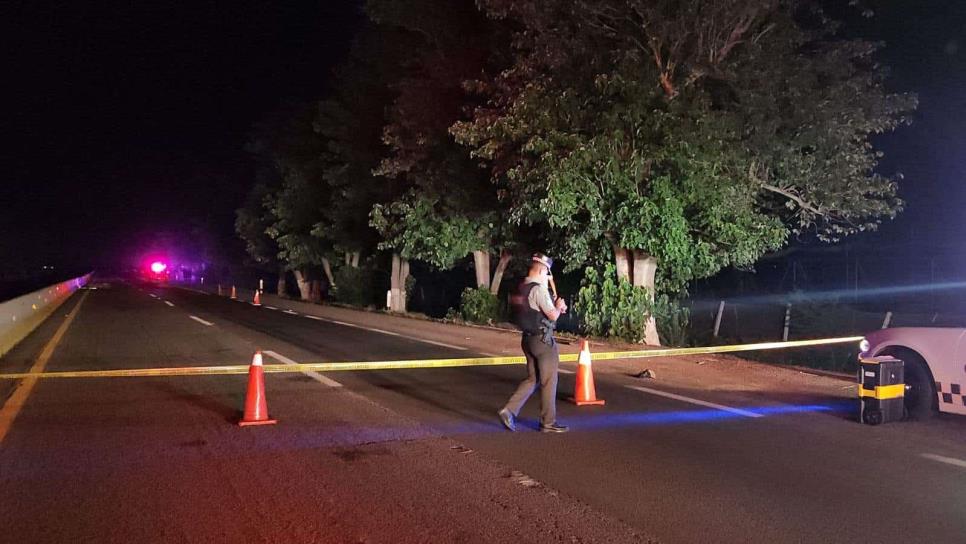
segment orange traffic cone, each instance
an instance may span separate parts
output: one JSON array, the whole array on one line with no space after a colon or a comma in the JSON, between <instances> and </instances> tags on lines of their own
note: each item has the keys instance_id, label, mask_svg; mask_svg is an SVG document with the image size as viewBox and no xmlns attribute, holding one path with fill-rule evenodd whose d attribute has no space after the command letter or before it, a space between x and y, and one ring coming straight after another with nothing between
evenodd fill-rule
<instances>
[{"instance_id":1,"label":"orange traffic cone","mask_svg":"<svg viewBox=\"0 0 966 544\"><path fill-rule=\"evenodd\" d=\"M259 289L258 291L256 288L254 295L253 302L252 304L255 306L261 306Z\"/></svg>"},{"instance_id":2,"label":"orange traffic cone","mask_svg":"<svg viewBox=\"0 0 966 544\"><path fill-rule=\"evenodd\" d=\"M597 399L595 389L591 363L591 356L589 348L589 342L586 340L581 340L581 349L578 358L578 367L574 397L567 399L579 406L586 405L604 405L605 401L601 399Z\"/></svg>"},{"instance_id":3,"label":"orange traffic cone","mask_svg":"<svg viewBox=\"0 0 966 544\"><path fill-rule=\"evenodd\" d=\"M268 419L267 404L265 393L263 364L261 351L256 351L249 369L249 377L245 404L243 418L238 422L238 426L268 425L277 423L276 419Z\"/></svg>"},{"instance_id":4,"label":"orange traffic cone","mask_svg":"<svg viewBox=\"0 0 966 544\"><path fill-rule=\"evenodd\" d=\"M233 284L231 291L230 299L237 299L237 295L236 288Z\"/></svg>"}]
</instances>

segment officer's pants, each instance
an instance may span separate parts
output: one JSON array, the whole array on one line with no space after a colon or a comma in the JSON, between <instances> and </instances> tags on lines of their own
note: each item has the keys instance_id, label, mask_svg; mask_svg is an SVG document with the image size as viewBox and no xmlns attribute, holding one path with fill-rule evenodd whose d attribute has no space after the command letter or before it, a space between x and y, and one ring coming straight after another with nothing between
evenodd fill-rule
<instances>
[{"instance_id":1,"label":"officer's pants","mask_svg":"<svg viewBox=\"0 0 966 544\"><path fill-rule=\"evenodd\" d=\"M524 335L522 339L522 348L527 361L527 377L518 387L505 406L516 417L528 399L536 389L539 383L541 400L541 425L550 425L556 423L556 395L558 376L559 356L558 347L555 340L552 345L545 344L539 336Z\"/></svg>"}]
</instances>

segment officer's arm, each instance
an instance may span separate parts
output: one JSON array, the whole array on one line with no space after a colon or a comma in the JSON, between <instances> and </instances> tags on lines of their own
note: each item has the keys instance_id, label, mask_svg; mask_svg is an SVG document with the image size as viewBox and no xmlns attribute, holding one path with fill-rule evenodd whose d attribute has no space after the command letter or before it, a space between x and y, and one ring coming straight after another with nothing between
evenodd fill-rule
<instances>
[{"instance_id":1,"label":"officer's arm","mask_svg":"<svg viewBox=\"0 0 966 544\"><path fill-rule=\"evenodd\" d=\"M546 317L552 321L556 321L562 313L554 304L546 288L543 288L537 299L539 308Z\"/></svg>"}]
</instances>

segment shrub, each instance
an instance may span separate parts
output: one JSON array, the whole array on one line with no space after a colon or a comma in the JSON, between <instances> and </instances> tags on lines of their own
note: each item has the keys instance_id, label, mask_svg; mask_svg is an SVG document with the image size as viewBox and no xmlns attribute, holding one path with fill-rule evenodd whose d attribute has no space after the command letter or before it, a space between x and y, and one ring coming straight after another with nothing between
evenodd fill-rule
<instances>
[{"instance_id":1,"label":"shrub","mask_svg":"<svg viewBox=\"0 0 966 544\"><path fill-rule=\"evenodd\" d=\"M658 331L662 344L668 346L684 346L689 344L689 334L690 312L688 308L682 306L676 301L671 299L665 295L658 295L655 300L653 309Z\"/></svg>"},{"instance_id":2,"label":"shrub","mask_svg":"<svg viewBox=\"0 0 966 544\"><path fill-rule=\"evenodd\" d=\"M376 292L374 286L374 276L372 271L366 268L357 268L349 266L343 266L334 271L334 276L337 288L332 292L336 300L348 304L360 306L367 306L377 302Z\"/></svg>"},{"instance_id":3,"label":"shrub","mask_svg":"<svg viewBox=\"0 0 966 544\"><path fill-rule=\"evenodd\" d=\"M647 288L633 286L629 281L617 278L614 264L607 264L602 276L596 269L587 268L574 308L580 315L580 327L583 333L595 336L609 336L632 342L643 341L648 318L654 315L662 342L669 345L681 345L685 343L689 316L688 310L662 294L652 300Z\"/></svg>"},{"instance_id":4,"label":"shrub","mask_svg":"<svg viewBox=\"0 0 966 544\"><path fill-rule=\"evenodd\" d=\"M479 323L491 323L499 320L500 316L500 306L499 299L484 287L472 288L468 287L463 292L461 296L460 311L461 316L465 321Z\"/></svg>"}]
</instances>

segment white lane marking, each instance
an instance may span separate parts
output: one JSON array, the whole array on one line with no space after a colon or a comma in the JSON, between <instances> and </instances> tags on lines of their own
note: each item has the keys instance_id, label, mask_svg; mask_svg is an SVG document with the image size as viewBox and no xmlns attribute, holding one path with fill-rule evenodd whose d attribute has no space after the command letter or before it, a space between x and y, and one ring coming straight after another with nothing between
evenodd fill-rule
<instances>
[{"instance_id":1,"label":"white lane marking","mask_svg":"<svg viewBox=\"0 0 966 544\"><path fill-rule=\"evenodd\" d=\"M154 298L158 298L159 297L155 294L151 293L148 295Z\"/></svg>"},{"instance_id":2,"label":"white lane marking","mask_svg":"<svg viewBox=\"0 0 966 544\"><path fill-rule=\"evenodd\" d=\"M342 387L342 384L336 381L324 376L317 372L313 371L302 371L302 373L325 385L332 387ZM285 364L297 364L295 361L273 351L270 350L266 350L262 352L268 356L273 358Z\"/></svg>"},{"instance_id":3,"label":"white lane marking","mask_svg":"<svg viewBox=\"0 0 966 544\"><path fill-rule=\"evenodd\" d=\"M174 307L175 305L169 301L164 300L165 304L169 306L170 307Z\"/></svg>"},{"instance_id":4,"label":"white lane marking","mask_svg":"<svg viewBox=\"0 0 966 544\"><path fill-rule=\"evenodd\" d=\"M312 318L317 320L324 321L344 326L375 332L386 335L405 338L414 341L467 352L468 348L440 342L408 336L395 332L379 329L367 327L351 323L341 321L322 318L313 316Z\"/></svg>"},{"instance_id":5,"label":"white lane marking","mask_svg":"<svg viewBox=\"0 0 966 544\"><path fill-rule=\"evenodd\" d=\"M213 326L213 323L211 322L206 321L198 317L191 315L190 318L194 320L207 326Z\"/></svg>"},{"instance_id":6,"label":"white lane marking","mask_svg":"<svg viewBox=\"0 0 966 544\"><path fill-rule=\"evenodd\" d=\"M558 367L558 373L569 374L575 374L575 371L570 370Z\"/></svg>"},{"instance_id":7,"label":"white lane marking","mask_svg":"<svg viewBox=\"0 0 966 544\"><path fill-rule=\"evenodd\" d=\"M956 466L966 468L966 461L958 459L932 454L926 453L922 453L921 457L932 460Z\"/></svg>"},{"instance_id":8,"label":"white lane marking","mask_svg":"<svg viewBox=\"0 0 966 544\"><path fill-rule=\"evenodd\" d=\"M304 315L303 317L319 321L325 321L325 320L319 317L311 315Z\"/></svg>"},{"instance_id":9,"label":"white lane marking","mask_svg":"<svg viewBox=\"0 0 966 544\"><path fill-rule=\"evenodd\" d=\"M298 312L292 311L294 310L286 309L288 310L283 310L283 314L284 313L291 315L299 315Z\"/></svg>"},{"instance_id":10,"label":"white lane marking","mask_svg":"<svg viewBox=\"0 0 966 544\"><path fill-rule=\"evenodd\" d=\"M276 307L274 307L266 305L263 307L270 310L278 310L278 308Z\"/></svg>"},{"instance_id":11,"label":"white lane marking","mask_svg":"<svg viewBox=\"0 0 966 544\"><path fill-rule=\"evenodd\" d=\"M745 410L734 408L697 399L667 392L639 386L635 386L627 385L628 388L681 401L725 411L752 418L763 417L763 415Z\"/></svg>"}]
</instances>

